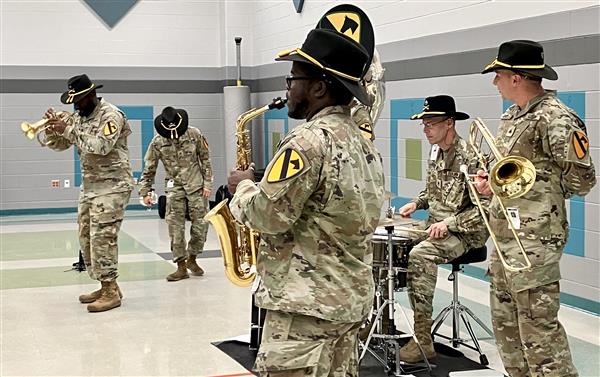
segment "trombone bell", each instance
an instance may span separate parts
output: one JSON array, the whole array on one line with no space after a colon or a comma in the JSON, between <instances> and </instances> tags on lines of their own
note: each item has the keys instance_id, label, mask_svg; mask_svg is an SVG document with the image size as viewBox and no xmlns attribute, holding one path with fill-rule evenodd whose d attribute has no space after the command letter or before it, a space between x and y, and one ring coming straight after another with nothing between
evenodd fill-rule
<instances>
[{"instance_id":1,"label":"trombone bell","mask_svg":"<svg viewBox=\"0 0 600 377\"><path fill-rule=\"evenodd\" d=\"M500 260L507 271L514 272L526 270L532 266L531 262L513 225L503 200L517 198L526 194L532 187L536 179L536 171L534 165L526 158L519 156L502 156L489 129L480 118L476 118L471 125L469 133L469 143L480 162L482 169L486 170L491 154L497 162L488 174L490 189L496 197L502 212L507 221L513 237L517 243L523 261L520 265L516 266L507 261L497 241L495 234L489 224L487 215L480 201L478 192L469 173L466 165L462 165L460 170L465 176L470 191L475 200L486 227L495 246ZM482 146L484 140L488 146L491 153L483 152Z\"/></svg>"},{"instance_id":2,"label":"trombone bell","mask_svg":"<svg viewBox=\"0 0 600 377\"><path fill-rule=\"evenodd\" d=\"M505 199L514 199L522 196L530 190L535 182L536 176L535 166L526 158L519 156L507 156L500 160L492 169L490 173L491 178L490 182L492 191L497 195Z\"/></svg>"}]
</instances>

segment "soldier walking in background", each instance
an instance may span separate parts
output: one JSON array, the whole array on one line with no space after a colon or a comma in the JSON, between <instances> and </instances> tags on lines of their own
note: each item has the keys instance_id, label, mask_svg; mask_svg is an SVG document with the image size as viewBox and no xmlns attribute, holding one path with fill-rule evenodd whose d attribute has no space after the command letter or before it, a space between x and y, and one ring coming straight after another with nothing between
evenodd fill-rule
<instances>
[{"instance_id":1,"label":"soldier walking in background","mask_svg":"<svg viewBox=\"0 0 600 377\"><path fill-rule=\"evenodd\" d=\"M503 98L514 103L501 117L496 144L502 156L512 155L525 157L535 165L537 176L532 188L524 195L516 199L503 200L504 206L511 209L515 220L514 225L532 266L528 269L516 272L505 270L496 253L502 252L506 261L524 260L510 231L497 196L493 197L489 208L491 228L496 235L500 250L493 253L490 264L491 282L490 302L496 342L506 370L511 377L573 377L578 375L573 363L565 331L558 319L560 270L559 263L568 235L568 225L565 199L575 195L586 195L596 183L595 170L591 159L585 125L575 112L563 104L556 96L556 92L542 88L542 79L557 80L558 74L544 62L543 48L539 43L525 40L516 40L501 44L495 60L486 67L482 73L495 72L494 84ZM492 194L488 180L477 183L478 192L488 195ZM485 179L488 175L480 170L479 175Z\"/></svg>"},{"instance_id":2,"label":"soldier walking in background","mask_svg":"<svg viewBox=\"0 0 600 377\"><path fill-rule=\"evenodd\" d=\"M166 106L160 115L155 118L154 125L158 134L152 139L145 156L145 166L140 181L140 194L146 205L152 205L152 198L148 195L154 181L159 160L163 163L167 174L170 178L167 184L167 197L166 220L168 225L173 257L173 262L177 264L177 270L166 277L167 281L177 281L189 277L187 270L191 271L193 275L200 276L205 273L195 260L203 250L208 230L208 225L204 218L208 208L208 199L211 193L213 177L207 140L196 127L188 127L188 113L184 110ZM190 240L186 247L185 234L185 226L186 206L191 221Z\"/></svg>"},{"instance_id":3,"label":"soldier walking in background","mask_svg":"<svg viewBox=\"0 0 600 377\"><path fill-rule=\"evenodd\" d=\"M454 99L446 94L426 98L422 112L411 117L414 120L421 120L427 140L432 146L428 163L426 187L416 198L399 209L399 215L409 216L418 209L429 209L427 224L428 238L418 243L409 253L408 282L410 304L414 312L414 326L415 334L428 359L436 356L431 335L433 300L437 278L438 266L455 259L470 249L484 246L488 237L488 233L482 220L479 210L470 194L464 175L460 171L460 165L466 165L473 174L477 170L478 161L470 151L467 142L458 135L455 129L455 121L470 118L467 114L456 111ZM414 363L424 359L415 341L411 339L400 351L401 360Z\"/></svg>"},{"instance_id":4,"label":"soldier walking in background","mask_svg":"<svg viewBox=\"0 0 600 377\"><path fill-rule=\"evenodd\" d=\"M101 289L79 296L79 302L88 304L87 309L91 312L105 311L120 306L122 295L116 281L118 274L118 234L133 186L133 180L127 142L127 138L131 133L129 123L121 110L96 95L96 89L103 87L92 83L86 74L73 77L68 80L68 91L62 94L61 102L65 104L73 104L76 111L69 125L60 119L54 117L54 111L50 108L46 113L51 129L46 133L50 148L59 151L67 150L71 145L75 145L79 154L81 163L82 179L78 210L79 240L87 270L91 278L101 281Z\"/></svg>"}]
</instances>

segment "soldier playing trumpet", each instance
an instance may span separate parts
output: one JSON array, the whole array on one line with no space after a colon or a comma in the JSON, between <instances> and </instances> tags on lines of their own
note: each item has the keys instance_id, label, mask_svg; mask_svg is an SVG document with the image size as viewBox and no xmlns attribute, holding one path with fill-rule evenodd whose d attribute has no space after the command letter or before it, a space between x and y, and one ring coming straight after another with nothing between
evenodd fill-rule
<instances>
[{"instance_id":1,"label":"soldier playing trumpet","mask_svg":"<svg viewBox=\"0 0 600 377\"><path fill-rule=\"evenodd\" d=\"M131 133L129 123L121 110L96 95L96 89L103 87L91 82L87 75L83 74L68 79L68 91L62 94L61 102L65 104L73 104L76 111L71 122L67 125L63 119L54 116L54 112L51 108L45 114L49 125L47 137L49 148L62 152L74 144L77 149L81 160L82 181L78 209L79 241L87 270L91 278L101 282L101 289L79 296L79 302L88 304L87 309L91 312L105 311L120 306L122 294L116 282L118 275L118 254L117 237L123 219L125 207L128 203L133 185L133 180L127 142L127 138Z\"/></svg>"}]
</instances>

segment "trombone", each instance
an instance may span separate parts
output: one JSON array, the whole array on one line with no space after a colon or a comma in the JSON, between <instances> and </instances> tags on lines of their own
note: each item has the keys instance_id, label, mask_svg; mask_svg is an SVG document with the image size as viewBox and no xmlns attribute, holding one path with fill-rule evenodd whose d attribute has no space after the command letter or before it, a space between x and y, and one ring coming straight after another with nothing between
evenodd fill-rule
<instances>
[{"instance_id":1,"label":"trombone","mask_svg":"<svg viewBox=\"0 0 600 377\"><path fill-rule=\"evenodd\" d=\"M495 246L500 260L507 271L516 272L529 269L532 265L523 246L502 200L507 199L514 199L522 196L530 190L535 182L536 174L534 165L524 157L511 155L503 157L498 150L495 144L494 138L488 128L480 118L476 118L471 124L469 132L469 143L484 169L487 170L487 166L490 161L487 155L482 152L482 144L484 140L489 147L491 153L497 162L489 172L488 177L490 188L497 199L503 214L508 222L509 228L519 248L524 261L521 266L516 266L509 263L504 256L493 231L490 226L488 218L480 201L479 195L469 174L467 165L461 165L460 170L465 176L470 191L475 200L491 238Z\"/></svg>"},{"instance_id":2,"label":"trombone","mask_svg":"<svg viewBox=\"0 0 600 377\"><path fill-rule=\"evenodd\" d=\"M68 123L72 121L73 114L65 111L60 111L58 112L53 112L52 118L44 118L34 123L33 124L25 121L21 123L20 127L23 132L28 139L33 140L35 137L42 147L48 146L51 142L45 139L43 140L39 138L43 131L48 131L49 127L48 122L52 119L59 118Z\"/></svg>"}]
</instances>

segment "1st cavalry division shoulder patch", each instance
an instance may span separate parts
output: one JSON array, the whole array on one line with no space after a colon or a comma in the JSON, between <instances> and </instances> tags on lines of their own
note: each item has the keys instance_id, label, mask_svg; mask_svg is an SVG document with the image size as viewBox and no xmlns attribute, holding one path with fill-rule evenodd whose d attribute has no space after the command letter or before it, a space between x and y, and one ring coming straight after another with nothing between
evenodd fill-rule
<instances>
[{"instance_id":1,"label":"1st cavalry division shoulder patch","mask_svg":"<svg viewBox=\"0 0 600 377\"><path fill-rule=\"evenodd\" d=\"M104 136L109 136L117 132L118 128L118 127L115 122L111 121L109 121L104 125L103 129L103 132Z\"/></svg>"},{"instance_id":2,"label":"1st cavalry division shoulder patch","mask_svg":"<svg viewBox=\"0 0 600 377\"><path fill-rule=\"evenodd\" d=\"M273 183L285 180L295 176L302 172L304 170L305 166L302 156L294 149L289 148L282 152L273 164L267 174L267 182Z\"/></svg>"},{"instance_id":3,"label":"1st cavalry division shoulder patch","mask_svg":"<svg viewBox=\"0 0 600 377\"><path fill-rule=\"evenodd\" d=\"M572 138L572 143L573 149L577 158L581 160L586 156L589 148L589 140L586 135L583 131L574 131Z\"/></svg>"},{"instance_id":4,"label":"1st cavalry division shoulder patch","mask_svg":"<svg viewBox=\"0 0 600 377\"><path fill-rule=\"evenodd\" d=\"M364 124L359 125L359 128L364 137L368 139L371 139L373 132L373 130L371 124L367 123L362 123Z\"/></svg>"}]
</instances>

